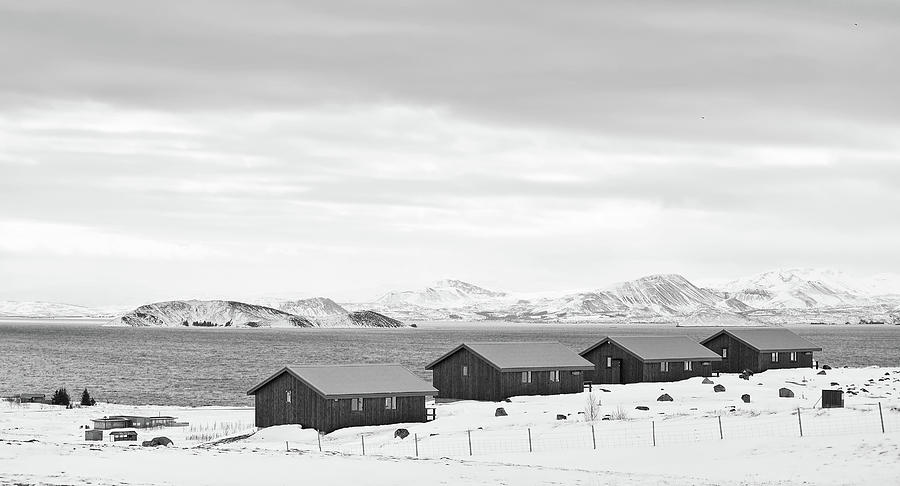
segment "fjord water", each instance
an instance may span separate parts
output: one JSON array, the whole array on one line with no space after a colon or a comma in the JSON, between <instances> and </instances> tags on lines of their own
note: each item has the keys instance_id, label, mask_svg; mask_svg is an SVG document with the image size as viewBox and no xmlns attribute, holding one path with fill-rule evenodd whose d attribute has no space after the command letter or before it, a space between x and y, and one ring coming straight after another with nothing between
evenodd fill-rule
<instances>
[{"instance_id":1,"label":"fjord water","mask_svg":"<svg viewBox=\"0 0 900 486\"><path fill-rule=\"evenodd\" d=\"M203 406L253 405L245 391L286 364L325 363L399 362L429 381L431 373L423 369L428 363L462 341L556 340L580 351L606 335L685 335L699 340L714 332L716 328L648 325L615 326L481 323L425 323L416 328L386 329L288 329L143 328L102 327L95 323L29 320L0 322L0 397L24 392L47 393L64 386L76 396L87 387L99 401L132 404ZM836 366L900 366L900 326L877 325L869 326L804 326L791 329L824 349L815 356L821 363Z\"/></svg>"}]
</instances>

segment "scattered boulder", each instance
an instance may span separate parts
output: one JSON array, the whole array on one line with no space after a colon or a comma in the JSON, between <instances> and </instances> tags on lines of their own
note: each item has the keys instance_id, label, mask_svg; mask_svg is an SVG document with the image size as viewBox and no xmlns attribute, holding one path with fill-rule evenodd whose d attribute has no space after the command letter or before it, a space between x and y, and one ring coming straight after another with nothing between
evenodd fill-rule
<instances>
[{"instance_id":1,"label":"scattered boulder","mask_svg":"<svg viewBox=\"0 0 900 486\"><path fill-rule=\"evenodd\" d=\"M726 390L726 389L723 385L719 384L713 387L714 392L725 392Z\"/></svg>"},{"instance_id":2,"label":"scattered boulder","mask_svg":"<svg viewBox=\"0 0 900 486\"><path fill-rule=\"evenodd\" d=\"M397 438L404 439L409 436L409 432L407 429L403 428L398 428L400 429L395 430L394 437Z\"/></svg>"},{"instance_id":3,"label":"scattered boulder","mask_svg":"<svg viewBox=\"0 0 900 486\"><path fill-rule=\"evenodd\" d=\"M657 398L657 401L669 401L669 402L673 401L673 399L669 394L665 393L664 393Z\"/></svg>"},{"instance_id":4,"label":"scattered boulder","mask_svg":"<svg viewBox=\"0 0 900 486\"><path fill-rule=\"evenodd\" d=\"M647 406L636 406L635 408L636 410L649 411L649 407Z\"/></svg>"},{"instance_id":5,"label":"scattered boulder","mask_svg":"<svg viewBox=\"0 0 900 486\"><path fill-rule=\"evenodd\" d=\"M818 372L817 375L825 375L827 374L825 370L822 370Z\"/></svg>"},{"instance_id":6,"label":"scattered boulder","mask_svg":"<svg viewBox=\"0 0 900 486\"><path fill-rule=\"evenodd\" d=\"M142 442L142 446L147 447L168 446L174 444L169 438L165 437L156 437L151 440Z\"/></svg>"},{"instance_id":7,"label":"scattered boulder","mask_svg":"<svg viewBox=\"0 0 900 486\"><path fill-rule=\"evenodd\" d=\"M795 396L794 395L793 391L787 388L780 388L779 391L779 397L786 398L792 398Z\"/></svg>"},{"instance_id":8,"label":"scattered boulder","mask_svg":"<svg viewBox=\"0 0 900 486\"><path fill-rule=\"evenodd\" d=\"M568 417L564 414L557 414L556 416L556 420L566 420L567 418Z\"/></svg>"},{"instance_id":9,"label":"scattered boulder","mask_svg":"<svg viewBox=\"0 0 900 486\"><path fill-rule=\"evenodd\" d=\"M742 401L745 403L750 403L751 399L749 394L743 394L741 397Z\"/></svg>"},{"instance_id":10,"label":"scattered boulder","mask_svg":"<svg viewBox=\"0 0 900 486\"><path fill-rule=\"evenodd\" d=\"M702 382L702 384L713 384L713 381L708 378L704 378Z\"/></svg>"},{"instance_id":11,"label":"scattered boulder","mask_svg":"<svg viewBox=\"0 0 900 486\"><path fill-rule=\"evenodd\" d=\"M750 376L754 375L754 372L750 369L744 369L742 372L742 374L744 374L748 376Z\"/></svg>"},{"instance_id":12,"label":"scattered boulder","mask_svg":"<svg viewBox=\"0 0 900 486\"><path fill-rule=\"evenodd\" d=\"M825 364L827 365L823 365L822 368L824 370L828 370L832 369L829 365Z\"/></svg>"},{"instance_id":13,"label":"scattered boulder","mask_svg":"<svg viewBox=\"0 0 900 486\"><path fill-rule=\"evenodd\" d=\"M498 407L495 411L495 417L506 416L508 415L504 408L502 407Z\"/></svg>"},{"instance_id":14,"label":"scattered boulder","mask_svg":"<svg viewBox=\"0 0 900 486\"><path fill-rule=\"evenodd\" d=\"M739 375L740 380L741 379L748 380L749 382L749 375L743 374L743 373Z\"/></svg>"},{"instance_id":15,"label":"scattered boulder","mask_svg":"<svg viewBox=\"0 0 900 486\"><path fill-rule=\"evenodd\" d=\"M507 398L504 401L504 402L509 403L511 403L511 399Z\"/></svg>"},{"instance_id":16,"label":"scattered boulder","mask_svg":"<svg viewBox=\"0 0 900 486\"><path fill-rule=\"evenodd\" d=\"M860 391L861 392L865 393L869 393L869 391L865 388L861 388Z\"/></svg>"},{"instance_id":17,"label":"scattered boulder","mask_svg":"<svg viewBox=\"0 0 900 486\"><path fill-rule=\"evenodd\" d=\"M839 383L837 382L832 382L831 381L830 386L839 386Z\"/></svg>"},{"instance_id":18,"label":"scattered boulder","mask_svg":"<svg viewBox=\"0 0 900 486\"><path fill-rule=\"evenodd\" d=\"M602 392L608 393L611 391L609 390L604 388L600 388L598 389Z\"/></svg>"}]
</instances>

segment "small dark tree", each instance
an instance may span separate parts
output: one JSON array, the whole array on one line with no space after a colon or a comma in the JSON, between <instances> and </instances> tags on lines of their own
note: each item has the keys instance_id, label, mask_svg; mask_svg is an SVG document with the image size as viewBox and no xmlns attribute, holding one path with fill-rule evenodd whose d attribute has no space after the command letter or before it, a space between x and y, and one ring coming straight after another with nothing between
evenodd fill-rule
<instances>
[{"instance_id":1,"label":"small dark tree","mask_svg":"<svg viewBox=\"0 0 900 486\"><path fill-rule=\"evenodd\" d=\"M70 400L70 396L65 388L59 388L54 394L50 402L54 405L60 405L69 406L71 401Z\"/></svg>"},{"instance_id":2,"label":"small dark tree","mask_svg":"<svg viewBox=\"0 0 900 486\"><path fill-rule=\"evenodd\" d=\"M95 405L95 401L90 395L87 389L84 389L82 395L80 404L83 406L91 406Z\"/></svg>"}]
</instances>

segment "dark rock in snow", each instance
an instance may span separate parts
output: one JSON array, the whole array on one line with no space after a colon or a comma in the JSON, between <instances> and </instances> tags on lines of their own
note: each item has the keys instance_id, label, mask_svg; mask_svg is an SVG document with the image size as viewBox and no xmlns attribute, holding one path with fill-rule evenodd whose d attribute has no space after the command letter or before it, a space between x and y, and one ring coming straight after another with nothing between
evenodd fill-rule
<instances>
[{"instance_id":1,"label":"dark rock in snow","mask_svg":"<svg viewBox=\"0 0 900 486\"><path fill-rule=\"evenodd\" d=\"M409 436L409 432L407 429L403 428L398 428L400 429L395 430L394 437L397 438L404 439Z\"/></svg>"},{"instance_id":2,"label":"dark rock in snow","mask_svg":"<svg viewBox=\"0 0 900 486\"><path fill-rule=\"evenodd\" d=\"M495 411L495 417L503 416L507 416L507 413L503 407L498 407Z\"/></svg>"},{"instance_id":3,"label":"dark rock in snow","mask_svg":"<svg viewBox=\"0 0 900 486\"><path fill-rule=\"evenodd\" d=\"M702 384L713 384L713 381L708 378L704 378L702 382Z\"/></svg>"},{"instance_id":4,"label":"dark rock in snow","mask_svg":"<svg viewBox=\"0 0 900 486\"><path fill-rule=\"evenodd\" d=\"M827 365L823 365L822 368L824 370L828 370L832 369L829 365L825 364Z\"/></svg>"},{"instance_id":5,"label":"dark rock in snow","mask_svg":"<svg viewBox=\"0 0 900 486\"><path fill-rule=\"evenodd\" d=\"M755 373L751 370L749 369L745 369L740 373L744 374L748 376L751 376Z\"/></svg>"},{"instance_id":6,"label":"dark rock in snow","mask_svg":"<svg viewBox=\"0 0 900 486\"><path fill-rule=\"evenodd\" d=\"M566 420L567 418L567 416L563 414L557 414L556 416L556 420Z\"/></svg>"},{"instance_id":7,"label":"dark rock in snow","mask_svg":"<svg viewBox=\"0 0 900 486\"><path fill-rule=\"evenodd\" d=\"M648 411L650 410L648 406L636 406L635 409L637 410Z\"/></svg>"},{"instance_id":8,"label":"dark rock in snow","mask_svg":"<svg viewBox=\"0 0 900 486\"><path fill-rule=\"evenodd\" d=\"M780 388L779 391L779 397L786 398L792 398L795 396L794 395L793 391L787 388Z\"/></svg>"},{"instance_id":9,"label":"dark rock in snow","mask_svg":"<svg viewBox=\"0 0 900 486\"><path fill-rule=\"evenodd\" d=\"M742 401L745 403L750 403L751 399L749 394L743 394L741 397Z\"/></svg>"},{"instance_id":10,"label":"dark rock in snow","mask_svg":"<svg viewBox=\"0 0 900 486\"><path fill-rule=\"evenodd\" d=\"M657 398L657 401L673 401L673 398L668 394L663 394Z\"/></svg>"},{"instance_id":11,"label":"dark rock in snow","mask_svg":"<svg viewBox=\"0 0 900 486\"><path fill-rule=\"evenodd\" d=\"M825 375L827 374L825 370L824 370L817 372L817 375Z\"/></svg>"},{"instance_id":12,"label":"dark rock in snow","mask_svg":"<svg viewBox=\"0 0 900 486\"><path fill-rule=\"evenodd\" d=\"M832 382L831 381L830 386L839 386L839 383L837 382Z\"/></svg>"},{"instance_id":13,"label":"dark rock in snow","mask_svg":"<svg viewBox=\"0 0 900 486\"><path fill-rule=\"evenodd\" d=\"M146 447L167 446L174 444L169 438L165 437L156 437L151 440L142 442L142 446Z\"/></svg>"},{"instance_id":14,"label":"dark rock in snow","mask_svg":"<svg viewBox=\"0 0 900 486\"><path fill-rule=\"evenodd\" d=\"M719 384L713 387L714 392L725 392L726 390L726 389L723 385Z\"/></svg>"},{"instance_id":15,"label":"dark rock in snow","mask_svg":"<svg viewBox=\"0 0 900 486\"><path fill-rule=\"evenodd\" d=\"M602 392L609 393L610 391L610 390L602 388L598 389Z\"/></svg>"}]
</instances>

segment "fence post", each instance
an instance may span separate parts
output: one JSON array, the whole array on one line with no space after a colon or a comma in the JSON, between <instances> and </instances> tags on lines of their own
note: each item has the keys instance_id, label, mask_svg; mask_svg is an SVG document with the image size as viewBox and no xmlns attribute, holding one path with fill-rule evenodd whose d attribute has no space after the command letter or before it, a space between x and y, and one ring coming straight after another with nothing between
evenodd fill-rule
<instances>
[{"instance_id":1,"label":"fence post","mask_svg":"<svg viewBox=\"0 0 900 486\"><path fill-rule=\"evenodd\" d=\"M798 418L798 423L799 427L800 437L804 437L803 436L802 422L800 409L799 406L797 410Z\"/></svg>"},{"instance_id":2,"label":"fence post","mask_svg":"<svg viewBox=\"0 0 900 486\"><path fill-rule=\"evenodd\" d=\"M361 437L362 453L362 455L365 455L365 448L364 435L359 436Z\"/></svg>"},{"instance_id":3,"label":"fence post","mask_svg":"<svg viewBox=\"0 0 900 486\"><path fill-rule=\"evenodd\" d=\"M415 457L419 457L418 442L417 434L414 434L415 452Z\"/></svg>"},{"instance_id":4,"label":"fence post","mask_svg":"<svg viewBox=\"0 0 900 486\"><path fill-rule=\"evenodd\" d=\"M720 439L724 439L722 423L721 418L721 416L717 416L718 420L718 424L720 435Z\"/></svg>"},{"instance_id":5,"label":"fence post","mask_svg":"<svg viewBox=\"0 0 900 486\"><path fill-rule=\"evenodd\" d=\"M879 414L881 426L881 429L883 434L885 433L885 429L883 415L881 402L878 402Z\"/></svg>"},{"instance_id":6,"label":"fence post","mask_svg":"<svg viewBox=\"0 0 900 486\"><path fill-rule=\"evenodd\" d=\"M317 437L318 445L319 452L322 452L321 435L320 433L317 433Z\"/></svg>"},{"instance_id":7,"label":"fence post","mask_svg":"<svg viewBox=\"0 0 900 486\"><path fill-rule=\"evenodd\" d=\"M289 451L289 444L287 440L285 443L286 447L286 451L290 452Z\"/></svg>"},{"instance_id":8,"label":"fence post","mask_svg":"<svg viewBox=\"0 0 900 486\"><path fill-rule=\"evenodd\" d=\"M596 450L597 446L596 444L596 440L595 429L594 424L591 424L592 440L593 445L593 449Z\"/></svg>"},{"instance_id":9,"label":"fence post","mask_svg":"<svg viewBox=\"0 0 900 486\"><path fill-rule=\"evenodd\" d=\"M469 455L472 456L472 449L471 434L471 430L467 430L468 440Z\"/></svg>"},{"instance_id":10,"label":"fence post","mask_svg":"<svg viewBox=\"0 0 900 486\"><path fill-rule=\"evenodd\" d=\"M532 443L531 429L529 427L528 430L528 438L529 452L533 452Z\"/></svg>"},{"instance_id":11,"label":"fence post","mask_svg":"<svg viewBox=\"0 0 900 486\"><path fill-rule=\"evenodd\" d=\"M651 421L652 429L652 444L655 448L656 445L655 428L655 421Z\"/></svg>"}]
</instances>

